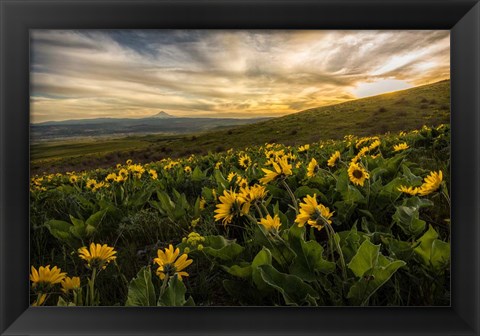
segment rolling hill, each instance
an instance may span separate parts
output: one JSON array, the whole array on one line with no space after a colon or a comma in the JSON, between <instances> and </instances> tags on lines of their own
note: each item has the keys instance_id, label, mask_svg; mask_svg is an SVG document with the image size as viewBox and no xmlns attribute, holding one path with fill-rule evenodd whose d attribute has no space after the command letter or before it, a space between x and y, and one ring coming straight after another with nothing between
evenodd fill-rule
<instances>
[{"instance_id":1,"label":"rolling hill","mask_svg":"<svg viewBox=\"0 0 480 336\"><path fill-rule=\"evenodd\" d=\"M101 144L93 142L55 142L35 145L31 146L32 160L32 172L80 169L107 166L130 159L141 162L155 161L167 156L174 157L224 151L230 148L243 148L247 146L263 144L267 142L276 142L290 145L310 143L330 139L340 139L349 134L361 136L416 129L424 125L436 125L450 122L450 80L444 80L439 82L409 89L350 101L334 105L320 107L273 119L258 122L254 124L226 128L188 135L166 136L154 135L102 141Z\"/></svg>"}]
</instances>

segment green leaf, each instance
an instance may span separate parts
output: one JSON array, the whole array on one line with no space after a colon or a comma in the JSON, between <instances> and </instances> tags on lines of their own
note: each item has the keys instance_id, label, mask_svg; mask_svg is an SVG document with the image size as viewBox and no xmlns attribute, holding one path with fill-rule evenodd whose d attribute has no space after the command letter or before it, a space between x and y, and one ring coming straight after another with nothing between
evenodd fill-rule
<instances>
[{"instance_id":1,"label":"green leaf","mask_svg":"<svg viewBox=\"0 0 480 336\"><path fill-rule=\"evenodd\" d=\"M70 232L71 232L73 236L79 239L84 239L86 236L86 227L84 221L76 218L71 215L70 214L70 219L73 224L70 228Z\"/></svg>"},{"instance_id":2,"label":"green leaf","mask_svg":"<svg viewBox=\"0 0 480 336\"><path fill-rule=\"evenodd\" d=\"M338 201L334 203L334 204L336 216L333 217L334 222L335 224L336 220L340 223L344 223L349 221L354 212L357 207L357 203L347 203L343 201Z\"/></svg>"},{"instance_id":3,"label":"green leaf","mask_svg":"<svg viewBox=\"0 0 480 336\"><path fill-rule=\"evenodd\" d=\"M217 182L218 185L222 187L224 190L229 183L222 174L220 170L216 169L213 174L216 182Z\"/></svg>"},{"instance_id":4,"label":"green leaf","mask_svg":"<svg viewBox=\"0 0 480 336\"><path fill-rule=\"evenodd\" d=\"M252 274L252 267L253 266L249 265L243 267L238 265L234 265L230 267L223 266L225 267L223 267L229 274L242 278L249 278Z\"/></svg>"},{"instance_id":5,"label":"green leaf","mask_svg":"<svg viewBox=\"0 0 480 336\"><path fill-rule=\"evenodd\" d=\"M415 207L398 206L395 213L392 217L394 221L405 233L409 235L416 236L422 232L423 232L425 228L426 222L420 219L419 218L419 209Z\"/></svg>"},{"instance_id":6,"label":"green leaf","mask_svg":"<svg viewBox=\"0 0 480 336\"><path fill-rule=\"evenodd\" d=\"M387 282L398 269L407 264L403 261L399 260L390 262L386 261L387 259L385 257L381 256L383 266L378 266L371 270L368 275L359 279L356 283L352 285L347 296L350 300L351 298L355 304L365 305L368 301L371 296L382 286Z\"/></svg>"},{"instance_id":7,"label":"green leaf","mask_svg":"<svg viewBox=\"0 0 480 336\"><path fill-rule=\"evenodd\" d=\"M387 246L388 246L390 253L391 256L401 260L408 261L412 256L414 252L413 253L413 248L411 243L409 242L399 240L392 238L382 238L382 242Z\"/></svg>"},{"instance_id":8,"label":"green leaf","mask_svg":"<svg viewBox=\"0 0 480 336\"><path fill-rule=\"evenodd\" d=\"M405 154L401 153L403 154L398 154L395 156L391 158L385 160L384 163L383 167L387 170L389 174L395 175L398 171L400 167L400 165L403 161L405 157Z\"/></svg>"},{"instance_id":9,"label":"green leaf","mask_svg":"<svg viewBox=\"0 0 480 336\"><path fill-rule=\"evenodd\" d=\"M362 242L366 239L363 233L358 232L356 222L349 231L337 232L340 237L340 245L346 262L349 262L356 254Z\"/></svg>"},{"instance_id":10,"label":"green leaf","mask_svg":"<svg viewBox=\"0 0 480 336\"><path fill-rule=\"evenodd\" d=\"M294 195L299 199L306 197L307 195L311 195L312 197L315 193L318 196L323 194L317 189L306 186L301 186L294 191Z\"/></svg>"},{"instance_id":11,"label":"green leaf","mask_svg":"<svg viewBox=\"0 0 480 336\"><path fill-rule=\"evenodd\" d=\"M203 251L209 255L222 260L231 260L237 257L241 253L243 252L244 248L238 244L233 240L228 240L220 235L215 236L205 236L204 248Z\"/></svg>"},{"instance_id":12,"label":"green leaf","mask_svg":"<svg viewBox=\"0 0 480 336\"><path fill-rule=\"evenodd\" d=\"M317 241L307 241L309 242L301 241L301 251L297 251L297 256L294 260L290 268L290 273L294 274L307 281L313 281L317 279L319 275L319 273L328 274L335 270L335 263L328 261L323 258L323 248Z\"/></svg>"},{"instance_id":13,"label":"green leaf","mask_svg":"<svg viewBox=\"0 0 480 336\"><path fill-rule=\"evenodd\" d=\"M430 261L432 265L435 269L438 269L442 267L447 267L450 259L450 244L446 242L437 239L433 241L432 245L432 249L430 259Z\"/></svg>"},{"instance_id":14,"label":"green leaf","mask_svg":"<svg viewBox=\"0 0 480 336\"><path fill-rule=\"evenodd\" d=\"M446 242L442 241L438 239L438 234L430 224L427 232L416 242L420 244L414 250L415 254L419 255L424 264L437 270L442 268L447 267L450 259L450 244Z\"/></svg>"},{"instance_id":15,"label":"green leaf","mask_svg":"<svg viewBox=\"0 0 480 336\"><path fill-rule=\"evenodd\" d=\"M179 280L176 274L170 278L167 286L165 291L161 298L159 298L158 305L161 306L190 306L194 305L193 299L190 297L187 301L185 298L186 288L182 281Z\"/></svg>"},{"instance_id":16,"label":"green leaf","mask_svg":"<svg viewBox=\"0 0 480 336\"><path fill-rule=\"evenodd\" d=\"M422 182L422 177L417 176L412 173L410 169L406 164L402 164L401 166L402 168L403 174L408 181L410 186L411 185L416 186L421 184Z\"/></svg>"},{"instance_id":17,"label":"green leaf","mask_svg":"<svg viewBox=\"0 0 480 336\"><path fill-rule=\"evenodd\" d=\"M97 228L101 221L104 217L107 211L107 209L103 209L101 210L96 212L91 215L85 222L85 223L87 226L89 225L94 227Z\"/></svg>"},{"instance_id":18,"label":"green leaf","mask_svg":"<svg viewBox=\"0 0 480 336\"><path fill-rule=\"evenodd\" d=\"M264 281L260 273L259 267L263 265L272 265L272 254L268 248L263 247L263 248L255 257L252 262L252 277L253 281L258 289L262 291L267 289L268 285Z\"/></svg>"},{"instance_id":19,"label":"green leaf","mask_svg":"<svg viewBox=\"0 0 480 336\"><path fill-rule=\"evenodd\" d=\"M281 293L287 305L315 304L315 300L311 299L318 299L319 297L318 293L309 285L296 276L279 272L272 265L263 265L259 267L261 277L267 284Z\"/></svg>"},{"instance_id":20,"label":"green leaf","mask_svg":"<svg viewBox=\"0 0 480 336\"><path fill-rule=\"evenodd\" d=\"M401 196L402 192L399 191L398 188L403 185L410 185L406 179L399 177L397 177L384 186L381 187L377 195L376 204L379 208L383 208L393 203Z\"/></svg>"},{"instance_id":21,"label":"green leaf","mask_svg":"<svg viewBox=\"0 0 480 336\"><path fill-rule=\"evenodd\" d=\"M75 303L71 302L68 302L64 300L61 296L58 297L57 306L63 306L61 307L70 306L76 306Z\"/></svg>"},{"instance_id":22,"label":"green leaf","mask_svg":"<svg viewBox=\"0 0 480 336\"><path fill-rule=\"evenodd\" d=\"M346 191L342 193L343 198L346 204L352 204L365 203L365 198L359 190L355 187L351 185L348 185Z\"/></svg>"},{"instance_id":23,"label":"green leaf","mask_svg":"<svg viewBox=\"0 0 480 336\"><path fill-rule=\"evenodd\" d=\"M191 180L194 181L201 181L206 178L205 177L205 176L201 169L197 166L196 166L193 171L192 173Z\"/></svg>"},{"instance_id":24,"label":"green leaf","mask_svg":"<svg viewBox=\"0 0 480 336\"><path fill-rule=\"evenodd\" d=\"M407 264L402 260L391 261L380 253L380 245L375 245L368 240L365 240L360 247L357 253L352 259L348 266L359 279L357 282L352 285L347 296L355 304L359 304L363 305L367 303L369 299L379 288L385 284L398 269Z\"/></svg>"},{"instance_id":25,"label":"green leaf","mask_svg":"<svg viewBox=\"0 0 480 336\"><path fill-rule=\"evenodd\" d=\"M70 215L69 216L69 217L73 225L77 227L82 227L86 224L85 223L83 220L75 218L74 216Z\"/></svg>"},{"instance_id":26,"label":"green leaf","mask_svg":"<svg viewBox=\"0 0 480 336\"><path fill-rule=\"evenodd\" d=\"M128 287L128 293L127 300L125 304L127 306L156 306L156 296L154 288L151 277L151 271L150 267L143 267L137 274L136 278L132 279Z\"/></svg>"},{"instance_id":27,"label":"green leaf","mask_svg":"<svg viewBox=\"0 0 480 336\"><path fill-rule=\"evenodd\" d=\"M72 239L72 235L70 229L72 225L69 223L64 221L58 220L50 220L45 223L45 225L51 234L56 238L62 241L69 241Z\"/></svg>"},{"instance_id":28,"label":"green leaf","mask_svg":"<svg viewBox=\"0 0 480 336\"><path fill-rule=\"evenodd\" d=\"M347 191L349 184L348 180L349 182L348 174L346 170L342 170L337 179L336 188L337 191L342 194Z\"/></svg>"},{"instance_id":29,"label":"green leaf","mask_svg":"<svg viewBox=\"0 0 480 336\"><path fill-rule=\"evenodd\" d=\"M438 238L438 234L435 230L430 224L429 228L421 238L417 240L418 241L416 242L421 244L414 249L415 253L419 255L426 265L429 265L430 257L431 255L433 242Z\"/></svg>"},{"instance_id":30,"label":"green leaf","mask_svg":"<svg viewBox=\"0 0 480 336\"><path fill-rule=\"evenodd\" d=\"M352 259L348 265L348 266L353 272L357 277L361 277L368 271L372 269L376 266L378 259L380 249L380 245L376 245L372 244L369 240L365 240L360 246L356 255Z\"/></svg>"},{"instance_id":31,"label":"green leaf","mask_svg":"<svg viewBox=\"0 0 480 336\"><path fill-rule=\"evenodd\" d=\"M288 267L292 261L295 256L294 252L291 249L288 244L281 240L276 239L272 239L266 236L266 230L261 226L259 225L254 228L254 240L257 245L262 246L268 246L270 252L274 260L284 267ZM291 228L285 231L290 231L292 228L298 226L294 223Z\"/></svg>"}]
</instances>

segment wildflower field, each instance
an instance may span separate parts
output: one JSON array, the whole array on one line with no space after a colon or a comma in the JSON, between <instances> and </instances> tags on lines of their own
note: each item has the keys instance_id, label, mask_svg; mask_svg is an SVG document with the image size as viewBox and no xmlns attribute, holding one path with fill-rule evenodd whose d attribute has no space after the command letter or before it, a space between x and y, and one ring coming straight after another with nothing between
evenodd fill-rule
<instances>
[{"instance_id":1,"label":"wildflower field","mask_svg":"<svg viewBox=\"0 0 480 336\"><path fill-rule=\"evenodd\" d=\"M448 125L426 126L418 130L365 137L349 135L342 140L317 142L294 146L272 143L254 147L142 164L129 160L111 168L33 176L31 180L31 304L71 306L85 305L120 306L276 306L444 306L450 304L450 202L449 197L450 129Z\"/></svg>"}]
</instances>

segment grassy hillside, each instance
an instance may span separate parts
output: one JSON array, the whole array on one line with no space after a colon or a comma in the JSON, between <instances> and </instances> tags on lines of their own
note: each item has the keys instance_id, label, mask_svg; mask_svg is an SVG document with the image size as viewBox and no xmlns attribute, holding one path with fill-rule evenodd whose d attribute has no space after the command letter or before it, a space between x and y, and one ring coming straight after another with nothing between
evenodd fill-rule
<instances>
[{"instance_id":1,"label":"grassy hillside","mask_svg":"<svg viewBox=\"0 0 480 336\"><path fill-rule=\"evenodd\" d=\"M211 152L218 152L233 148L240 148L272 142L294 145L330 139L342 139L347 133L359 136L380 134L415 129L425 125L436 125L450 122L450 80L440 82L395 92L307 110L286 116L257 123L253 125L242 126L200 134L172 137L159 136L131 137L115 141L109 152L108 146L91 146L91 142L65 143L58 143L54 145L42 144L32 146L32 172L77 170L110 165L130 158L140 162L154 161L168 156L175 157Z\"/></svg>"},{"instance_id":2,"label":"grassy hillside","mask_svg":"<svg viewBox=\"0 0 480 336\"><path fill-rule=\"evenodd\" d=\"M264 122L258 123L253 126L244 126L233 129L202 136L196 140L199 145L216 144L231 147L244 147L254 143L276 142L292 144L307 143L330 139L341 139L347 134L362 136L419 128L425 124L432 125L443 123L449 123L450 113L450 80L395 92L347 102L339 104L311 109Z\"/></svg>"}]
</instances>

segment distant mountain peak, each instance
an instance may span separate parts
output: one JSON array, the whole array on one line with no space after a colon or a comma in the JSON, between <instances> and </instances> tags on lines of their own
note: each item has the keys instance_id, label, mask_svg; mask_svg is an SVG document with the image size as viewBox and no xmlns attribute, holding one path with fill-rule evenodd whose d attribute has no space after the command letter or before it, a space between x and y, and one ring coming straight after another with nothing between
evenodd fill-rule
<instances>
[{"instance_id":1,"label":"distant mountain peak","mask_svg":"<svg viewBox=\"0 0 480 336\"><path fill-rule=\"evenodd\" d=\"M149 117L150 118L165 119L169 118L173 118L175 117L163 111L161 111L154 115Z\"/></svg>"}]
</instances>

